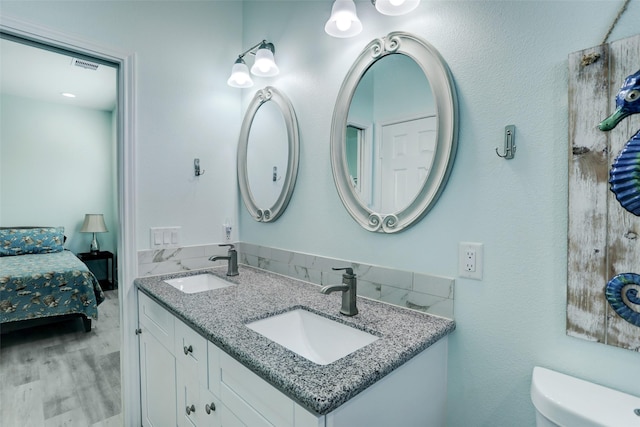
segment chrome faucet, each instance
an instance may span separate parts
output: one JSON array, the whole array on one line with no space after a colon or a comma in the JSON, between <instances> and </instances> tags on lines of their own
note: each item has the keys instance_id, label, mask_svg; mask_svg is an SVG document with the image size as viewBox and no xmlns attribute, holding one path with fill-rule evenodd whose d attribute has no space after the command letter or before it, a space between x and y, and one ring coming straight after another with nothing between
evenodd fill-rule
<instances>
[{"instance_id":1,"label":"chrome faucet","mask_svg":"<svg viewBox=\"0 0 640 427\"><path fill-rule=\"evenodd\" d=\"M233 244L219 244L220 247L228 246L229 248L227 256L213 256L208 259L211 261L224 260L228 260L228 267L227 276L235 276L239 275L238 268L237 252L235 249Z\"/></svg>"},{"instance_id":2,"label":"chrome faucet","mask_svg":"<svg viewBox=\"0 0 640 427\"><path fill-rule=\"evenodd\" d=\"M324 294L328 294L335 291L342 291L342 306L339 312L347 316L353 316L359 313L356 305L357 285L356 276L353 272L353 268L333 268L334 271L341 270L345 270L342 276L342 285L328 285L321 288L320 292Z\"/></svg>"}]
</instances>

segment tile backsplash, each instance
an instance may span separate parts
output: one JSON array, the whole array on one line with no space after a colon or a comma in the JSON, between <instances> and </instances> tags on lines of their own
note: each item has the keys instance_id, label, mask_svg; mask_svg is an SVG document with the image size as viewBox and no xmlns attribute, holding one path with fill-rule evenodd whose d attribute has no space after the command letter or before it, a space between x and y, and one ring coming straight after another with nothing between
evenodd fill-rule
<instances>
[{"instance_id":1,"label":"tile backsplash","mask_svg":"<svg viewBox=\"0 0 640 427\"><path fill-rule=\"evenodd\" d=\"M240 263L320 285L341 283L341 272L332 271L333 267L352 267L358 279L358 295L433 314L453 319L454 278L430 275L359 263L246 243L236 243ZM140 277L157 275L208 268L215 266L226 265L226 261L211 262L207 259L214 255L226 255L227 248L216 245L205 245L166 249L144 250L138 252L138 273Z\"/></svg>"}]
</instances>

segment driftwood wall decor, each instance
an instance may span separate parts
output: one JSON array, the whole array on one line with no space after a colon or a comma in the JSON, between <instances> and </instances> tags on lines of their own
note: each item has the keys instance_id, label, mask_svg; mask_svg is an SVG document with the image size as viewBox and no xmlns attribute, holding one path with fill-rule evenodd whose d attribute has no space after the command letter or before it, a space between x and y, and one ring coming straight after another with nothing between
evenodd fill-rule
<instances>
[{"instance_id":1,"label":"driftwood wall decor","mask_svg":"<svg viewBox=\"0 0 640 427\"><path fill-rule=\"evenodd\" d=\"M640 35L569 54L569 210L568 245L567 324L567 335L633 350L640 351L640 328L619 316L607 301L605 291L606 284L618 274L629 273L640 274L640 218L624 209L610 190L609 174L612 163L628 141L640 128L640 115L630 116L609 132L600 131L597 125L615 110L615 97L626 77L640 70ZM633 305L633 311L640 308Z\"/></svg>"}]
</instances>

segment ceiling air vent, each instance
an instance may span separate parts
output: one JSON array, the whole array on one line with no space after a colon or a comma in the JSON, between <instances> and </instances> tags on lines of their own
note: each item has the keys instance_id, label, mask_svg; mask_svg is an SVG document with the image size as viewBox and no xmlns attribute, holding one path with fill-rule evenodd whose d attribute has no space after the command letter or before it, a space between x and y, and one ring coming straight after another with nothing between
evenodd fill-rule
<instances>
[{"instance_id":1,"label":"ceiling air vent","mask_svg":"<svg viewBox=\"0 0 640 427\"><path fill-rule=\"evenodd\" d=\"M73 58L71 64L71 65L91 70L96 71L99 66L99 64L93 63L88 61L75 58Z\"/></svg>"}]
</instances>

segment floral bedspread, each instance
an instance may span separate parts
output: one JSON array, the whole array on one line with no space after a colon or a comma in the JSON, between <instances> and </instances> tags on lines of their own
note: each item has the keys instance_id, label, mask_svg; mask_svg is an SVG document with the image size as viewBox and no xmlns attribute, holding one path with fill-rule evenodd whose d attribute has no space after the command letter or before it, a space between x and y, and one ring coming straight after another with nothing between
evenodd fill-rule
<instances>
[{"instance_id":1,"label":"floral bedspread","mask_svg":"<svg viewBox=\"0 0 640 427\"><path fill-rule=\"evenodd\" d=\"M30 254L0 257L0 323L77 313L83 314L88 318L98 319L97 307L105 298L98 281L82 261L69 251L60 252L41 254Z\"/></svg>"}]
</instances>

